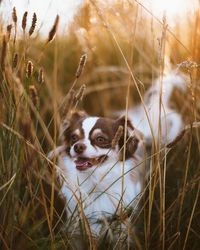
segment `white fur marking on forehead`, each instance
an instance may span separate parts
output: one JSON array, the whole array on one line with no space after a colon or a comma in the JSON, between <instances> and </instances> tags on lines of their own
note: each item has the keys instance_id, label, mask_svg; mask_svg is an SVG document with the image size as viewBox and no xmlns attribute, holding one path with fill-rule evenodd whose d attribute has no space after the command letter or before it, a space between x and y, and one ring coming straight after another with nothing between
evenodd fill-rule
<instances>
[{"instance_id":1,"label":"white fur marking on forehead","mask_svg":"<svg viewBox=\"0 0 200 250\"><path fill-rule=\"evenodd\" d=\"M94 126L99 118L97 117L90 117L88 118L87 118L83 121L82 126L82 128L84 132L85 138L87 138L88 140L89 136L91 130Z\"/></svg>"},{"instance_id":2,"label":"white fur marking on forehead","mask_svg":"<svg viewBox=\"0 0 200 250\"><path fill-rule=\"evenodd\" d=\"M80 130L81 129L77 129L74 131L75 135L76 133L79 137L81 133Z\"/></svg>"},{"instance_id":3,"label":"white fur marking on forehead","mask_svg":"<svg viewBox=\"0 0 200 250\"><path fill-rule=\"evenodd\" d=\"M92 134L93 136L97 134L102 133L102 130L98 128L99 129L94 129L93 133Z\"/></svg>"}]
</instances>

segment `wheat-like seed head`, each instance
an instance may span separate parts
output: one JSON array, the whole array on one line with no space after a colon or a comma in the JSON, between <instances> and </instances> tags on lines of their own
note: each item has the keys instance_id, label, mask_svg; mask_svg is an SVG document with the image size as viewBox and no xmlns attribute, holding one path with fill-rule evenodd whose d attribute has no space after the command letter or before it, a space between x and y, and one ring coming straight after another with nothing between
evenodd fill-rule
<instances>
[{"instance_id":1,"label":"wheat-like seed head","mask_svg":"<svg viewBox=\"0 0 200 250\"><path fill-rule=\"evenodd\" d=\"M7 52L7 42L6 37L7 36L3 35L2 49L1 58L1 70L4 71L5 69L6 60Z\"/></svg>"},{"instance_id":2,"label":"wheat-like seed head","mask_svg":"<svg viewBox=\"0 0 200 250\"><path fill-rule=\"evenodd\" d=\"M42 84L44 81L44 76L43 69L41 68L39 69L38 78L38 83Z\"/></svg>"},{"instance_id":3,"label":"wheat-like seed head","mask_svg":"<svg viewBox=\"0 0 200 250\"><path fill-rule=\"evenodd\" d=\"M19 53L15 53L13 59L12 64L12 68L15 69L17 67L19 55L17 54Z\"/></svg>"},{"instance_id":4,"label":"wheat-like seed head","mask_svg":"<svg viewBox=\"0 0 200 250\"><path fill-rule=\"evenodd\" d=\"M9 42L10 39L12 27L12 24L8 25L7 26L7 38Z\"/></svg>"},{"instance_id":5,"label":"wheat-like seed head","mask_svg":"<svg viewBox=\"0 0 200 250\"><path fill-rule=\"evenodd\" d=\"M15 24L16 26L17 22L17 16L16 7L13 7L12 16L13 21Z\"/></svg>"},{"instance_id":6,"label":"wheat-like seed head","mask_svg":"<svg viewBox=\"0 0 200 250\"><path fill-rule=\"evenodd\" d=\"M32 24L29 30L29 35L30 37L33 33L35 29L37 21L37 17L36 13L34 13L32 19Z\"/></svg>"},{"instance_id":7,"label":"wheat-like seed head","mask_svg":"<svg viewBox=\"0 0 200 250\"><path fill-rule=\"evenodd\" d=\"M83 54L85 55L82 55L80 59L78 68L76 72L76 76L75 74L76 78L79 78L82 73L83 70L87 59L87 54Z\"/></svg>"},{"instance_id":8,"label":"wheat-like seed head","mask_svg":"<svg viewBox=\"0 0 200 250\"><path fill-rule=\"evenodd\" d=\"M185 61L184 61L179 64L177 64L178 68L180 68L185 69L189 71L193 69L198 68L200 67L200 64L196 63L195 61L187 60Z\"/></svg>"},{"instance_id":9,"label":"wheat-like seed head","mask_svg":"<svg viewBox=\"0 0 200 250\"><path fill-rule=\"evenodd\" d=\"M52 28L49 33L47 43L51 42L54 38L58 28L59 20L59 15L57 15L55 19L54 24Z\"/></svg>"},{"instance_id":10,"label":"wheat-like seed head","mask_svg":"<svg viewBox=\"0 0 200 250\"><path fill-rule=\"evenodd\" d=\"M23 31L25 31L27 23L27 18L28 12L27 11L25 12L24 13L22 20L22 27Z\"/></svg>"},{"instance_id":11,"label":"wheat-like seed head","mask_svg":"<svg viewBox=\"0 0 200 250\"><path fill-rule=\"evenodd\" d=\"M26 74L27 78L31 78L31 77L33 73L33 63L30 61L29 60L26 66Z\"/></svg>"}]
</instances>

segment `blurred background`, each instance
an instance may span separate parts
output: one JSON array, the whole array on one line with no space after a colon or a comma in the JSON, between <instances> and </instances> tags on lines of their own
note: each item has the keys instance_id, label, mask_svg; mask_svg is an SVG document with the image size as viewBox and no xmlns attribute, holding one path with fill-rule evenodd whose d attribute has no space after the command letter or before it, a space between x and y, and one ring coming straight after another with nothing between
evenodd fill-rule
<instances>
[{"instance_id":1,"label":"blurred background","mask_svg":"<svg viewBox=\"0 0 200 250\"><path fill-rule=\"evenodd\" d=\"M72 1L71 0L67 1L59 0L60 1L50 0L41 1L37 0L36 1L22 0L10 0L8 1L2 1L1 8L1 14L5 22L9 22L12 18L11 16L12 10L14 6L16 7L19 19L21 19L25 11L29 11L29 15L28 19L30 23L31 19L31 15L36 11L38 18L38 22L37 24L40 35L47 35L54 21L55 16L59 13L60 19L59 32L61 33L66 32L67 27L69 23L73 20L74 15L83 2L82 0ZM20 26L20 23L17 24Z\"/></svg>"},{"instance_id":2,"label":"blurred background","mask_svg":"<svg viewBox=\"0 0 200 250\"><path fill-rule=\"evenodd\" d=\"M118 93L126 92L126 87L129 80L129 72L117 46L115 39L117 40L121 49L139 81L141 81L140 87L150 84L159 75L159 69L158 65L162 55L160 55L163 26L163 17L165 17L165 25L167 25L167 31L164 39L165 47L164 55L165 59L165 63L169 62L168 67L176 68L176 65L188 59L196 61L198 57L199 43L199 31L198 18L199 4L198 0L185 0L163 1L154 0L134 1L98 1L94 3L93 1L57 1L53 0L39 1L14 0L14 1L1 1L1 15L2 23L7 24L12 23L12 11L15 6L18 18L17 27L17 36L20 42L14 47L20 50L23 42L23 31L21 26L21 22L24 12L28 10L27 21L27 30L31 25L32 18L34 11L37 15L37 20L36 27L31 39L26 38L30 44L27 50L26 60L31 59L36 67L43 66L46 73L46 83L49 87L48 79L52 79L52 73L56 74L56 82L55 87L59 86L54 93L57 101L68 91L70 84L73 80L75 67L78 63L80 55L84 53L88 54L88 61L84 76L79 84L87 84L87 102L83 102L84 107L91 113L100 113L107 116L114 109L121 109L125 107L125 98L118 99ZM41 45L47 38L57 14L60 16L56 39L57 40L45 47ZM137 94L133 91L134 98L130 98L130 105L138 99ZM104 96L104 102L101 101L101 92ZM96 91L94 86L98 86L98 91ZM56 72L52 69L57 66ZM45 50L41 52L41 47ZM55 49L57 54L55 59ZM109 24L107 28L105 23ZM39 53L41 58L38 58Z\"/></svg>"},{"instance_id":3,"label":"blurred background","mask_svg":"<svg viewBox=\"0 0 200 250\"><path fill-rule=\"evenodd\" d=\"M200 121L200 89L199 80L200 36L200 2L196 0L108 0L84 0L68 1L60 0L0 0L1 71L0 78L0 124L0 249L63 249L70 248L73 240L78 238L84 242L84 246L88 250L88 235L72 235L57 229L58 224L64 224L56 207L57 203L52 197L55 177L52 173L45 156L54 146L59 144L58 136L64 103L70 104L67 97L73 85L76 92L85 84L86 87L83 100L79 102L77 108L86 110L91 115L113 116L113 112L125 109L127 99L130 108L141 101L136 88L136 83L142 95L162 73L175 70L188 76L187 90L184 94L174 89L171 100L171 105L182 114L185 125ZM200 136L198 127L190 130L180 142L164 155L158 153L159 164L151 163L153 186L148 187L147 199L134 223L137 229L133 231L134 249L199 249L200 239L200 181ZM80 77L75 77L80 58L83 54L87 54L87 61ZM112 242L107 244L99 238L94 244L101 249L113 249ZM159 178L166 180L164 190ZM163 212L162 208L163 196L166 203ZM124 239L125 245L130 243L127 239L129 235ZM26 11L27 19L22 20ZM130 84L129 96L127 89ZM158 165L161 170L158 175ZM163 219L166 223L163 227Z\"/></svg>"}]
</instances>

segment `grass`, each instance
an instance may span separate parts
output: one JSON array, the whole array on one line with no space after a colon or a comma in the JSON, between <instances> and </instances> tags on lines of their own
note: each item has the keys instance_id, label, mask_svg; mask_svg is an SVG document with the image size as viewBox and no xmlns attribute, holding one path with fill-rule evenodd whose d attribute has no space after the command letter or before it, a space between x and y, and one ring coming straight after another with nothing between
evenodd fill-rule
<instances>
[{"instance_id":1,"label":"grass","mask_svg":"<svg viewBox=\"0 0 200 250\"><path fill-rule=\"evenodd\" d=\"M199 68L192 61L198 63L200 43L199 36L199 11L193 16L187 16L188 26L177 22L173 31L167 24L167 20L158 20L142 5L135 2L120 2L106 7L92 0L82 6L70 27L67 35L55 36L59 19L58 16L47 40L42 40L37 32L37 23L30 36L29 27L23 24L23 36L18 35L16 27L16 17L13 18L13 27L11 34L1 31L0 118L0 249L7 249L117 249L122 248L133 249L199 249L200 237L200 197L199 192L200 184L200 143L198 123L200 116L200 107ZM184 136L171 149L160 148L159 143L152 148L150 159L150 174L147 180L139 211L133 215L130 210L123 210L124 217L115 217L109 221L110 226L120 236L117 240L106 234L92 239L87 220L82 211L77 225L77 218L68 219L64 210L64 204L58 193L59 188L55 173L55 159L51 162L46 158L47 153L59 144L58 137L59 127L66 109L64 107L73 88L75 95L86 85L83 101L76 103L77 108L84 109L91 115L111 116L113 111L127 108L142 101L143 94L156 77L162 78L166 56L170 59L173 66L179 65L189 77L188 90L184 95L175 90L172 97L172 103L183 116L184 122L189 125ZM77 72L80 56L86 53L88 57L86 65L79 76ZM37 80L43 69L44 81ZM121 221L126 225L126 230L121 230ZM189 126L196 121L197 127ZM190 63L182 63L190 58ZM127 221L127 213L131 215ZM2 27L7 25L2 22Z\"/></svg>"}]
</instances>

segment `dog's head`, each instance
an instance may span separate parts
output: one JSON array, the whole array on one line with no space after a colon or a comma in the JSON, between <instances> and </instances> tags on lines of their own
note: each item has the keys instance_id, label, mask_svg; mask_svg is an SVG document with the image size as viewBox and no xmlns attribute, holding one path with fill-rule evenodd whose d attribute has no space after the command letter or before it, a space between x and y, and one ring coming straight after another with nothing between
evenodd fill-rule
<instances>
[{"instance_id":1,"label":"dog's head","mask_svg":"<svg viewBox=\"0 0 200 250\"><path fill-rule=\"evenodd\" d=\"M72 159L75 163L77 169L82 171L101 164L110 159L117 161L119 160L119 151L123 152L124 139L125 117L122 117L116 120L107 118L97 117L90 117L84 112L73 112L63 123L61 127L61 135L67 149L67 153ZM141 133L136 130L132 125L129 119L126 124L127 131L126 132L126 147L125 155L126 159L134 156L135 152L137 149L139 141L142 140ZM123 129L123 130L115 145L113 146L113 141L120 125Z\"/></svg>"}]
</instances>

